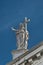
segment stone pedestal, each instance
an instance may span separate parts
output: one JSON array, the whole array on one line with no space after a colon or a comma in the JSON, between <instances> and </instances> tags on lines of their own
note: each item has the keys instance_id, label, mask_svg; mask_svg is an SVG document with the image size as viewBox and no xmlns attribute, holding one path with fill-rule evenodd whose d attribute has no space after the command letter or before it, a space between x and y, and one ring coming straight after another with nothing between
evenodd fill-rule
<instances>
[{"instance_id":1,"label":"stone pedestal","mask_svg":"<svg viewBox=\"0 0 43 65\"><path fill-rule=\"evenodd\" d=\"M20 49L18 50L13 50L12 53L13 59L15 59L26 52L27 51L29 50L27 49Z\"/></svg>"}]
</instances>

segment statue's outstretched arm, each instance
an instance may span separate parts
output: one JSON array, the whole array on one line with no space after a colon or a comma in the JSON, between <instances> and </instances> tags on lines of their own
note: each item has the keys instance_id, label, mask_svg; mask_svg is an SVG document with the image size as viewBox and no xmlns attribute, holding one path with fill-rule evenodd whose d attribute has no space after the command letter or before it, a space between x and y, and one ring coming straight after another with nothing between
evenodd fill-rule
<instances>
[{"instance_id":1,"label":"statue's outstretched arm","mask_svg":"<svg viewBox=\"0 0 43 65\"><path fill-rule=\"evenodd\" d=\"M12 30L16 32L19 30L14 29L16 28L11 27Z\"/></svg>"}]
</instances>

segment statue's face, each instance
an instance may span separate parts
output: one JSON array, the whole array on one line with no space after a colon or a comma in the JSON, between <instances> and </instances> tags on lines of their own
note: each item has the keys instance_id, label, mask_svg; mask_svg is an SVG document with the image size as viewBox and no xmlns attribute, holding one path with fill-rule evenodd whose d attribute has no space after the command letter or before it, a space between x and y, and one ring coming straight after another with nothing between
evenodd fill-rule
<instances>
[{"instance_id":1,"label":"statue's face","mask_svg":"<svg viewBox=\"0 0 43 65\"><path fill-rule=\"evenodd\" d=\"M21 23L19 27L20 29L24 29L24 25Z\"/></svg>"}]
</instances>

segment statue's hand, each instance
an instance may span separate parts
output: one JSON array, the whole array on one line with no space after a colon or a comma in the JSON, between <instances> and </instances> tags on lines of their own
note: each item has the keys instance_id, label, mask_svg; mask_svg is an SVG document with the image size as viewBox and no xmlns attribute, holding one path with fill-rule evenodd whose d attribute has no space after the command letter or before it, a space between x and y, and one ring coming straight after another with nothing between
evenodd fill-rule
<instances>
[{"instance_id":1,"label":"statue's hand","mask_svg":"<svg viewBox=\"0 0 43 65\"><path fill-rule=\"evenodd\" d=\"M14 31L16 30L12 27L10 28Z\"/></svg>"},{"instance_id":2,"label":"statue's hand","mask_svg":"<svg viewBox=\"0 0 43 65\"><path fill-rule=\"evenodd\" d=\"M16 32L18 32L18 30L14 29L16 28L11 27L12 30Z\"/></svg>"}]
</instances>

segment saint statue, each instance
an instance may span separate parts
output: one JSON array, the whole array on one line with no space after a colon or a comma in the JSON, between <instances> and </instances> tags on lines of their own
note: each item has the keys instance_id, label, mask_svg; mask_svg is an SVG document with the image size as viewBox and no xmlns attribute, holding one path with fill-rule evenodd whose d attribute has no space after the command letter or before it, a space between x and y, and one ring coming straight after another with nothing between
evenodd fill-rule
<instances>
[{"instance_id":1,"label":"saint statue","mask_svg":"<svg viewBox=\"0 0 43 65\"><path fill-rule=\"evenodd\" d=\"M30 22L30 19L25 18L24 23L20 23L19 28L18 30L17 28L17 30L12 27L12 30L16 32L17 44L17 49L27 49L28 43L28 39L29 35L27 29L27 24L29 20Z\"/></svg>"}]
</instances>

